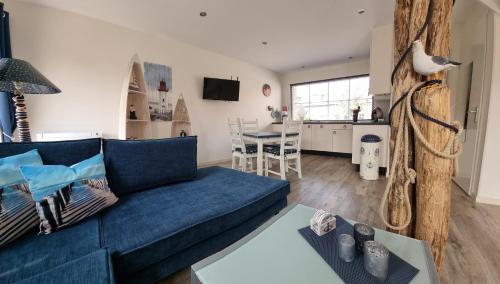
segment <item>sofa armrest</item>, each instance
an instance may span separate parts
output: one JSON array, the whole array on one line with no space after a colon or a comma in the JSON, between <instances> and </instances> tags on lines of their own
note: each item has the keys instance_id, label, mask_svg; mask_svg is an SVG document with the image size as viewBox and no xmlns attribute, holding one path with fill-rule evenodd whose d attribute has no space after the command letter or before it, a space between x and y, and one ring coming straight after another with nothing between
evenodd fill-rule
<instances>
[{"instance_id":1,"label":"sofa armrest","mask_svg":"<svg viewBox=\"0 0 500 284\"><path fill-rule=\"evenodd\" d=\"M22 280L15 283L29 284L33 283L56 284L68 283L75 284L93 283L106 284L111 284L115 283L110 252L106 249L100 249L96 251L56 267L45 272Z\"/></svg>"}]
</instances>

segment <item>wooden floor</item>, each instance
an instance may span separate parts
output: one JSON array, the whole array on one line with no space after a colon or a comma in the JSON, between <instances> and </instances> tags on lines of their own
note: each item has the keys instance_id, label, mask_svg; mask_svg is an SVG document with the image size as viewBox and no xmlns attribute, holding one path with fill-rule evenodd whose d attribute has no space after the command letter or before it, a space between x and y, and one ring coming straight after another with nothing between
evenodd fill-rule
<instances>
[{"instance_id":1,"label":"wooden floor","mask_svg":"<svg viewBox=\"0 0 500 284\"><path fill-rule=\"evenodd\" d=\"M446 256L444 268L440 273L441 283L500 283L500 247L499 243L500 229L500 206L475 204L458 188L454 187L452 193L452 201L449 242L446 251ZM287 177L291 183L291 192L288 198L289 204L298 203L317 208L325 208L345 217L367 223L379 228L384 228L378 216L377 211L385 183L385 178L375 181L367 181L361 180L351 163L350 158L341 158L313 155L303 155L302 160L303 177L300 181L293 172ZM160 282L167 283L184 284L190 283L190 269L185 269ZM220 165L229 167L230 163Z\"/></svg>"}]
</instances>

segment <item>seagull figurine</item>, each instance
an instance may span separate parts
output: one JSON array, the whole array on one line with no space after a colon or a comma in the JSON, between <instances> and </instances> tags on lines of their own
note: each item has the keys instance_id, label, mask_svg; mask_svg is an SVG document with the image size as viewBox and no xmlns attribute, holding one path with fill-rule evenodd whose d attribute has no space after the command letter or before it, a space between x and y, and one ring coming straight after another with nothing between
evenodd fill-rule
<instances>
[{"instance_id":1,"label":"seagull figurine","mask_svg":"<svg viewBox=\"0 0 500 284\"><path fill-rule=\"evenodd\" d=\"M447 70L460 65L462 63L452 61L446 58L439 56L433 56L427 55L421 41L418 40L413 42L412 50L413 56L413 67L416 72L422 75L426 76L442 71Z\"/></svg>"}]
</instances>

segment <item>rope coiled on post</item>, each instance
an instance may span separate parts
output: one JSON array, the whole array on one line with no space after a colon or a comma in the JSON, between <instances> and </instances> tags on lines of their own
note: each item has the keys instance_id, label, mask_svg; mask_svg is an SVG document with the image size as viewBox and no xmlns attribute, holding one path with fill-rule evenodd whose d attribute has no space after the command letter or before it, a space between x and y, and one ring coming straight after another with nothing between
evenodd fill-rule
<instances>
[{"instance_id":1,"label":"rope coiled on post","mask_svg":"<svg viewBox=\"0 0 500 284\"><path fill-rule=\"evenodd\" d=\"M397 132L395 142L394 153L392 158L388 181L385 189L379 209L379 214L382 220L387 227L394 230L400 230L404 229L410 224L412 217L412 213L408 190L409 184L414 184L416 181L416 171L408 166L409 146L409 127L413 128L415 138L431 153L441 158L454 160L454 174L458 173L457 164L457 157L462 153L462 145L460 144L459 137L463 130L460 122L456 121L450 124L458 131L450 131L450 136L444 150L439 150L435 148L427 141L417 125L412 112L414 107L412 100L413 95L423 88L436 83L435 81L426 81L417 84L404 96L398 101L403 103L401 109L397 122ZM407 212L405 222L399 226L395 226L389 223L385 216L385 207L393 184L396 168L396 163L399 159L402 143L404 147L403 156L403 164L405 177L405 181L403 191L403 200Z\"/></svg>"}]
</instances>

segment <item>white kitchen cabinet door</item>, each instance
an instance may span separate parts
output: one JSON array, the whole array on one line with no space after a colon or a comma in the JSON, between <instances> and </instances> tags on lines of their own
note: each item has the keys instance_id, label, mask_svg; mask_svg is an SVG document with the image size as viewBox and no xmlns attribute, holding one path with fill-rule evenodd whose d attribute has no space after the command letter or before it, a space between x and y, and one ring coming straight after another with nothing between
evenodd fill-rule
<instances>
[{"instance_id":1,"label":"white kitchen cabinet door","mask_svg":"<svg viewBox=\"0 0 500 284\"><path fill-rule=\"evenodd\" d=\"M333 129L335 130L332 130L332 142L333 152L342 153L352 153L352 137L353 133L352 130L337 129Z\"/></svg>"},{"instance_id":2,"label":"white kitchen cabinet door","mask_svg":"<svg viewBox=\"0 0 500 284\"><path fill-rule=\"evenodd\" d=\"M277 132L281 132L282 130L282 124L272 124L272 131Z\"/></svg>"},{"instance_id":3,"label":"white kitchen cabinet door","mask_svg":"<svg viewBox=\"0 0 500 284\"><path fill-rule=\"evenodd\" d=\"M312 125L310 124L303 124L302 129L301 148L305 150L312 150Z\"/></svg>"},{"instance_id":4,"label":"white kitchen cabinet door","mask_svg":"<svg viewBox=\"0 0 500 284\"><path fill-rule=\"evenodd\" d=\"M313 124L312 127L312 149L310 150L332 152L333 147L332 146L332 128L330 125L326 124Z\"/></svg>"},{"instance_id":5,"label":"white kitchen cabinet door","mask_svg":"<svg viewBox=\"0 0 500 284\"><path fill-rule=\"evenodd\" d=\"M394 42L393 37L393 24L382 26L372 29L372 35L370 51L370 76L369 93L373 95L386 94L391 92L391 86L390 79L393 66L393 46Z\"/></svg>"}]
</instances>

